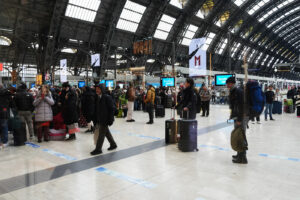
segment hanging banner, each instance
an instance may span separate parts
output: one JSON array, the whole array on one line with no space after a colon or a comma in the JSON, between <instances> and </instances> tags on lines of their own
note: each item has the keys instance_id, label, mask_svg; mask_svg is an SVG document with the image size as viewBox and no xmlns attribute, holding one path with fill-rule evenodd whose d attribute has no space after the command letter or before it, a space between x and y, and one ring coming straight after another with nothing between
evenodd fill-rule
<instances>
[{"instance_id":1,"label":"hanging banner","mask_svg":"<svg viewBox=\"0 0 300 200\"><path fill-rule=\"evenodd\" d=\"M197 39L193 39L189 47L189 59L190 57L189 64L189 74L191 77L196 76L203 76L207 75L206 56L206 51L201 48L205 45L206 39L207 38L199 38Z\"/></svg>"},{"instance_id":2,"label":"hanging banner","mask_svg":"<svg viewBox=\"0 0 300 200\"><path fill-rule=\"evenodd\" d=\"M94 67L100 67L100 63L101 65L100 60L100 54L94 54L92 55L91 56L91 66Z\"/></svg>"},{"instance_id":3,"label":"hanging banner","mask_svg":"<svg viewBox=\"0 0 300 200\"><path fill-rule=\"evenodd\" d=\"M67 82L67 59L62 59L64 60L60 60L60 65L61 71L60 76L60 80L62 83Z\"/></svg>"},{"instance_id":4,"label":"hanging banner","mask_svg":"<svg viewBox=\"0 0 300 200\"><path fill-rule=\"evenodd\" d=\"M3 63L0 63L0 71L3 71Z\"/></svg>"}]
</instances>

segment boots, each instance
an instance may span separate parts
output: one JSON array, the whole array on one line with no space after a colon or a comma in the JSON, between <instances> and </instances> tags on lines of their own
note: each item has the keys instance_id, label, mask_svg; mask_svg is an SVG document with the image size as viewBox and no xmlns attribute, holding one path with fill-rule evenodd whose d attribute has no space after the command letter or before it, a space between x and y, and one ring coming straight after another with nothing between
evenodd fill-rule
<instances>
[{"instance_id":1,"label":"boots","mask_svg":"<svg viewBox=\"0 0 300 200\"><path fill-rule=\"evenodd\" d=\"M247 164L248 163L246 155L246 152L238 152L237 156L235 159L234 157L232 161L233 163L242 164Z\"/></svg>"},{"instance_id":2,"label":"boots","mask_svg":"<svg viewBox=\"0 0 300 200\"><path fill-rule=\"evenodd\" d=\"M76 137L75 132L74 134L70 134L69 136L70 137L65 140L67 141L76 140Z\"/></svg>"}]
</instances>

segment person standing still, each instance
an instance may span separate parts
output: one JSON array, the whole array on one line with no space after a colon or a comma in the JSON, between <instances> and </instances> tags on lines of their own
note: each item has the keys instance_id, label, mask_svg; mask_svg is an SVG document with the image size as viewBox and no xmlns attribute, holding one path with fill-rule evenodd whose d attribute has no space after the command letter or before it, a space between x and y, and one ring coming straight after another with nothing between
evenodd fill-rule
<instances>
[{"instance_id":1,"label":"person standing still","mask_svg":"<svg viewBox=\"0 0 300 200\"><path fill-rule=\"evenodd\" d=\"M129 83L129 87L127 93L128 105L127 104L128 109L127 118L127 122L135 122L135 120L133 118L134 103L135 99L135 90L132 83Z\"/></svg>"},{"instance_id":2,"label":"person standing still","mask_svg":"<svg viewBox=\"0 0 300 200\"><path fill-rule=\"evenodd\" d=\"M113 103L114 105L113 99L108 95L104 94L105 88L101 85L97 85L96 87L96 91L95 110L93 116L93 122L95 126L95 130L94 134L98 136L95 150L90 153L92 155L97 155L102 153L102 148L104 141L105 137L107 138L110 144L109 151L117 148L116 142L114 140L109 129L109 125L110 126L113 124L114 120L114 108Z\"/></svg>"},{"instance_id":3,"label":"person standing still","mask_svg":"<svg viewBox=\"0 0 300 200\"><path fill-rule=\"evenodd\" d=\"M274 121L273 116L272 118L273 102L275 98L275 94L273 90L273 86L271 84L268 89L269 90L265 92L266 100L265 115L265 120L267 121L268 119L267 118L269 113L270 119L270 120Z\"/></svg>"},{"instance_id":4,"label":"person standing still","mask_svg":"<svg viewBox=\"0 0 300 200\"><path fill-rule=\"evenodd\" d=\"M155 94L155 90L153 86L151 85L150 84L147 92L147 95L145 101L147 111L149 114L149 122L146 123L148 124L152 124L155 122L153 121L154 115L154 108Z\"/></svg>"}]
</instances>

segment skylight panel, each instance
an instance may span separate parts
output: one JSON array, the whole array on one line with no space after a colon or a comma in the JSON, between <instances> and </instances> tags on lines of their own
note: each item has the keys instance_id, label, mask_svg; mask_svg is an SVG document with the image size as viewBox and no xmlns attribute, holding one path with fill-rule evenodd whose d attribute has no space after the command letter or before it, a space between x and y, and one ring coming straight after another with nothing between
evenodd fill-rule
<instances>
[{"instance_id":1,"label":"skylight panel","mask_svg":"<svg viewBox=\"0 0 300 200\"><path fill-rule=\"evenodd\" d=\"M253 14L263 6L269 2L271 0L262 0L258 2L258 4L257 2L253 8L252 6L252 10L251 8L248 12L251 16Z\"/></svg>"},{"instance_id":2,"label":"skylight panel","mask_svg":"<svg viewBox=\"0 0 300 200\"><path fill-rule=\"evenodd\" d=\"M233 2L238 6L240 6L245 2L248 0L234 0Z\"/></svg>"},{"instance_id":3,"label":"skylight panel","mask_svg":"<svg viewBox=\"0 0 300 200\"><path fill-rule=\"evenodd\" d=\"M235 43L234 47L233 47L231 56L234 57L235 57L235 55L238 49L241 45L240 43Z\"/></svg>"},{"instance_id":4,"label":"skylight panel","mask_svg":"<svg viewBox=\"0 0 300 200\"><path fill-rule=\"evenodd\" d=\"M191 41L194 37L196 32L198 29L198 27L193 25L189 25L189 27L188 27L186 32L183 37L184 37L181 43L182 44L188 46L189 46Z\"/></svg>"},{"instance_id":5,"label":"skylight panel","mask_svg":"<svg viewBox=\"0 0 300 200\"><path fill-rule=\"evenodd\" d=\"M258 64L258 62L262 56L264 54L261 52L255 62L255 64Z\"/></svg>"},{"instance_id":6,"label":"skylight panel","mask_svg":"<svg viewBox=\"0 0 300 200\"><path fill-rule=\"evenodd\" d=\"M117 28L131 32L136 32L136 31L144 13L146 9L146 7L128 0L127 1L123 9L119 20L117 24Z\"/></svg>"},{"instance_id":7,"label":"skylight panel","mask_svg":"<svg viewBox=\"0 0 300 200\"><path fill-rule=\"evenodd\" d=\"M164 14L161 19L161 20L158 25L158 26L154 35L155 38L157 38L161 39L166 40L173 25L176 19L167 15Z\"/></svg>"},{"instance_id":8,"label":"skylight panel","mask_svg":"<svg viewBox=\"0 0 300 200\"><path fill-rule=\"evenodd\" d=\"M219 50L218 53L219 54L221 55L223 53L226 46L228 42L228 39L224 39L226 40L223 40Z\"/></svg>"},{"instance_id":9,"label":"skylight panel","mask_svg":"<svg viewBox=\"0 0 300 200\"><path fill-rule=\"evenodd\" d=\"M170 4L181 9L183 8L183 5L177 0L171 0Z\"/></svg>"},{"instance_id":10,"label":"skylight panel","mask_svg":"<svg viewBox=\"0 0 300 200\"><path fill-rule=\"evenodd\" d=\"M99 6L100 6L101 0L87 0L83 1L75 0L69 0L65 14L65 16L81 20L85 21L94 22Z\"/></svg>"}]
</instances>

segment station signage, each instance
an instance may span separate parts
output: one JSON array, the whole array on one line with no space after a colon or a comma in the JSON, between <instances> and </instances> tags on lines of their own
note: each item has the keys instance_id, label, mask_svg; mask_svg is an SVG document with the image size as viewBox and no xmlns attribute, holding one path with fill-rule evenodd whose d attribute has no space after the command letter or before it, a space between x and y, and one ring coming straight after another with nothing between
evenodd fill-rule
<instances>
[{"instance_id":1,"label":"station signage","mask_svg":"<svg viewBox=\"0 0 300 200\"><path fill-rule=\"evenodd\" d=\"M189 55L190 59L189 64L189 73L191 77L196 76L203 76L207 75L207 68L206 63L207 65L206 55L206 51L202 48L205 44L206 38L199 38L197 39L193 39L189 47Z\"/></svg>"},{"instance_id":2,"label":"station signage","mask_svg":"<svg viewBox=\"0 0 300 200\"><path fill-rule=\"evenodd\" d=\"M150 40L145 40L134 42L133 47L133 54L136 55L152 55L152 39L148 39Z\"/></svg>"}]
</instances>

